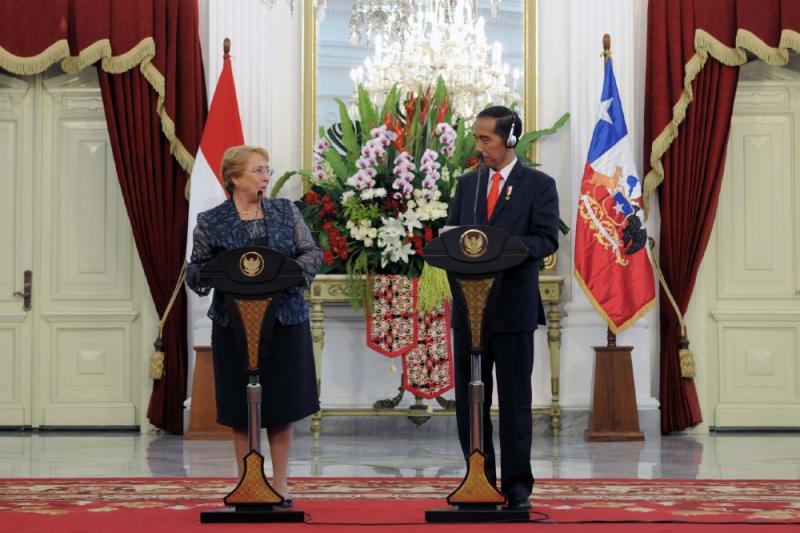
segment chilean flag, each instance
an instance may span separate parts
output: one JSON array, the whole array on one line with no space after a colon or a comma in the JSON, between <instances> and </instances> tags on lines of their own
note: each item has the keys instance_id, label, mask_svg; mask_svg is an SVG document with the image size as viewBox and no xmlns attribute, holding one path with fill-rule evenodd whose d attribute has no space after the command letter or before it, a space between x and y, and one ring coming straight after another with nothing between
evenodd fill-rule
<instances>
[{"instance_id":1,"label":"chilean flag","mask_svg":"<svg viewBox=\"0 0 800 533\"><path fill-rule=\"evenodd\" d=\"M224 58L223 67L212 100L190 180L189 214L186 259L190 259L193 246L193 233L199 213L214 207L227 199L220 170L223 154L228 147L244 144L243 135L230 59L227 53Z\"/></svg>"},{"instance_id":2,"label":"chilean flag","mask_svg":"<svg viewBox=\"0 0 800 533\"><path fill-rule=\"evenodd\" d=\"M635 166L631 144L613 71L611 58L605 64L605 75L597 121L592 137L581 186L577 215L574 260L574 275L599 313L603 316L610 330L616 334L630 326L655 305L654 276L647 248L647 235L643 218L641 181Z\"/></svg>"}]
</instances>

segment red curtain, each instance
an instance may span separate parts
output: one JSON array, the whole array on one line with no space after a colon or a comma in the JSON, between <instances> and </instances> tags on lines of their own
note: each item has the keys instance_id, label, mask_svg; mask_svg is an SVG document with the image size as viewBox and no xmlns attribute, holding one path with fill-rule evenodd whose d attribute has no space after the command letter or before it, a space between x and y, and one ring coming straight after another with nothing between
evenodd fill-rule
<instances>
[{"instance_id":1,"label":"red curtain","mask_svg":"<svg viewBox=\"0 0 800 533\"><path fill-rule=\"evenodd\" d=\"M691 83L693 98L677 131L677 136L662 157L663 179L659 192L661 221L660 260L665 279L682 312L686 312L714 222L723 172L740 61L735 61L736 47L748 49L758 55L778 50L784 29L800 30L800 3L795 0L650 0L648 15L648 34L644 137L646 173L652 172L651 155L656 140L675 118L673 106L679 103L689 62L696 55L697 30L705 31L723 46L702 48L709 58ZM682 430L703 421L693 379L681 378L678 352L679 322L662 289L661 295L660 376L661 427L664 433ZM742 30L752 33L766 45L761 45L745 34Z\"/></svg>"},{"instance_id":2,"label":"red curtain","mask_svg":"<svg viewBox=\"0 0 800 533\"><path fill-rule=\"evenodd\" d=\"M31 74L44 71L54 62L64 59L62 66L75 69L103 60L98 69L110 139L122 192L138 251L157 312L163 314L179 276L184 258L188 208L184 193L188 170L199 145L206 111L206 101L199 38L196 0L29 0L25 2L0 2L0 67L19 74ZM164 328L165 377L154 382L147 416L153 424L170 432L181 433L187 373L186 306L185 292L181 290Z\"/></svg>"}]
</instances>

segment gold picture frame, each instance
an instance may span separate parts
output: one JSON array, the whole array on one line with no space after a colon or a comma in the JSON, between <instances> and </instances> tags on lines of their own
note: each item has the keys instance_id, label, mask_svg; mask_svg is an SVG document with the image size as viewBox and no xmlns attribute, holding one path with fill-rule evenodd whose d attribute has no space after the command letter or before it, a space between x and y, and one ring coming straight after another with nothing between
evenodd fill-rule
<instances>
[{"instance_id":1,"label":"gold picture frame","mask_svg":"<svg viewBox=\"0 0 800 533\"><path fill-rule=\"evenodd\" d=\"M301 105L301 166L306 169L311 168L311 154L317 131L316 116L317 60L317 26L314 0L303 0L302 11L302 48L301 57L302 61L301 82L302 86ZM537 40L538 0L523 0L524 19L523 32L524 104L524 114L523 119L526 131L538 129L538 59ZM538 161L538 143L534 143L532 147L531 160Z\"/></svg>"}]
</instances>

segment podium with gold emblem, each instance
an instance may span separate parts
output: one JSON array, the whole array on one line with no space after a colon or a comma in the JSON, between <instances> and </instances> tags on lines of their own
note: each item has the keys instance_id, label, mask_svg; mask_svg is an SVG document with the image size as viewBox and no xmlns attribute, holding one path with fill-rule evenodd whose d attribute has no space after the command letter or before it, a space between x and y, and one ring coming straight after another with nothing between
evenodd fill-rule
<instances>
[{"instance_id":1,"label":"podium with gold emblem","mask_svg":"<svg viewBox=\"0 0 800 533\"><path fill-rule=\"evenodd\" d=\"M447 497L447 501L453 508L426 511L426 522L489 522L528 521L529 511L503 509L507 499L486 476L483 436L484 386L481 375L481 358L491 330L490 320L501 288L504 271L520 264L530 256L525 245L499 228L488 226L460 226L444 233L424 247L424 258L430 265L447 270L454 305L467 320L467 328L470 340L471 378L469 385L470 417L470 453L467 459L467 473L460 485Z\"/></svg>"},{"instance_id":2,"label":"podium with gold emblem","mask_svg":"<svg viewBox=\"0 0 800 533\"><path fill-rule=\"evenodd\" d=\"M223 294L227 312L236 341L237 349L246 356L249 377L247 388L249 453L243 458L244 466L238 485L224 498L224 503L234 509L201 512L201 523L271 522L303 522L303 511L279 508L284 498L274 490L265 477L263 469L264 459L260 452L261 418L261 386L259 382L259 373L269 349L280 296L285 289L305 282L303 271L298 263L278 251L266 247L253 246L226 251L205 264L201 271L201 277L206 284Z\"/></svg>"}]
</instances>

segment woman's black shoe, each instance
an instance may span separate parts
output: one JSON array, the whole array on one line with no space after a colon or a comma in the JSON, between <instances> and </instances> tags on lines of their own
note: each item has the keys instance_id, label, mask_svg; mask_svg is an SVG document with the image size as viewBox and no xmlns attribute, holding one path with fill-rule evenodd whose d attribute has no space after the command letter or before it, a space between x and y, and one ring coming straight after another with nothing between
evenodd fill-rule
<instances>
[{"instance_id":1,"label":"woman's black shoe","mask_svg":"<svg viewBox=\"0 0 800 533\"><path fill-rule=\"evenodd\" d=\"M284 509L292 508L293 506L293 500L290 498L285 498L279 506L281 508L286 508Z\"/></svg>"}]
</instances>

